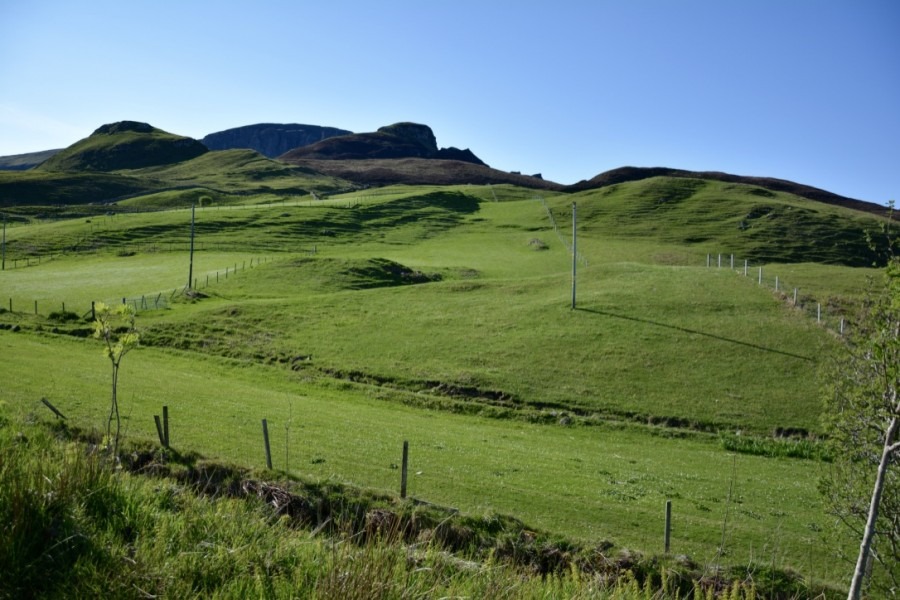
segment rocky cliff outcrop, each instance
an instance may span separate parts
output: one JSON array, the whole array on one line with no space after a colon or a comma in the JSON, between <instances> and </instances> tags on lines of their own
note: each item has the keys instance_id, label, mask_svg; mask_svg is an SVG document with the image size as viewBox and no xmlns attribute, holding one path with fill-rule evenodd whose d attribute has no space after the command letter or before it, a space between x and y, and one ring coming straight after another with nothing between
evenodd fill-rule
<instances>
[{"instance_id":1,"label":"rocky cliff outcrop","mask_svg":"<svg viewBox=\"0 0 900 600\"><path fill-rule=\"evenodd\" d=\"M376 132L346 135L329 138L313 144L292 150L280 157L285 160L358 160L411 158L455 160L485 166L487 165L468 149L447 148L439 149L433 132L429 126L413 123L403 122L379 128Z\"/></svg>"},{"instance_id":2,"label":"rocky cliff outcrop","mask_svg":"<svg viewBox=\"0 0 900 600\"><path fill-rule=\"evenodd\" d=\"M211 150L223 150L240 148L252 149L270 158L279 156L293 149L315 143L331 137L351 134L352 132L338 128L299 124L285 124L263 123L229 129L207 135L201 141Z\"/></svg>"}]
</instances>

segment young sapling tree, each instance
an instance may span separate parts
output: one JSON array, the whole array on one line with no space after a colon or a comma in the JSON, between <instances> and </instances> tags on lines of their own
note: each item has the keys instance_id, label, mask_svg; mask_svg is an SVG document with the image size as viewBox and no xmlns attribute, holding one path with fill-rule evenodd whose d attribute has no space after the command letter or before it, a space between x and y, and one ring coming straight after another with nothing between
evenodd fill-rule
<instances>
[{"instance_id":1,"label":"young sapling tree","mask_svg":"<svg viewBox=\"0 0 900 600\"><path fill-rule=\"evenodd\" d=\"M113 456L117 456L120 438L121 426L121 420L117 394L119 373L122 360L129 351L138 345L139 335L135 327L135 320L136 316L134 308L126 303L113 307L100 302L95 305L94 337L101 340L105 344L104 355L110 360L111 368L111 395L110 410L107 422L105 444L107 448L111 450ZM113 435L112 424L115 419L115 431Z\"/></svg>"},{"instance_id":2,"label":"young sapling tree","mask_svg":"<svg viewBox=\"0 0 900 600\"><path fill-rule=\"evenodd\" d=\"M836 459L822 485L828 510L861 539L848 599L855 600L861 597L866 576L874 570L877 575L871 583L882 593L900 587L900 474L896 466L900 459L900 259L894 258L887 267L884 286L869 298L862 317L853 328L842 356L830 374L828 385L830 406L826 424Z\"/></svg>"}]
</instances>

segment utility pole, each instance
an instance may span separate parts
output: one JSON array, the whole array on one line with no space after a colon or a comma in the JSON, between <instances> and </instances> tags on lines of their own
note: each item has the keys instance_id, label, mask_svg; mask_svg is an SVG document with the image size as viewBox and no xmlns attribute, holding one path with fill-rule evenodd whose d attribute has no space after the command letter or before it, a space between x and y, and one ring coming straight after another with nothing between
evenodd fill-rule
<instances>
[{"instance_id":1,"label":"utility pole","mask_svg":"<svg viewBox=\"0 0 900 600\"><path fill-rule=\"evenodd\" d=\"M189 274L187 286L187 289L192 289L193 285L193 264L194 244L195 222L195 204L192 204L191 219L190 253L189 266Z\"/></svg>"},{"instance_id":2,"label":"utility pole","mask_svg":"<svg viewBox=\"0 0 900 600\"><path fill-rule=\"evenodd\" d=\"M2 242L0 245L2 247L2 251L0 251L2 254L2 260L0 260L0 270L5 270L5 264L6 242L6 226L7 218L5 213L3 216Z\"/></svg>"},{"instance_id":3,"label":"utility pole","mask_svg":"<svg viewBox=\"0 0 900 600\"><path fill-rule=\"evenodd\" d=\"M572 296L571 307L574 311L576 307L576 281L577 259L577 234L576 203L573 201L572 208Z\"/></svg>"}]
</instances>

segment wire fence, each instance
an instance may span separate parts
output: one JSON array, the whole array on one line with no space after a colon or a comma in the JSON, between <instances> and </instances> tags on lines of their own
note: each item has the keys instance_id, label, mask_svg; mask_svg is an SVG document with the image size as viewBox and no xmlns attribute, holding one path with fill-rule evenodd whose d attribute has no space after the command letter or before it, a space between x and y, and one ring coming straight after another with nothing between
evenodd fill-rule
<instances>
[{"instance_id":1,"label":"wire fence","mask_svg":"<svg viewBox=\"0 0 900 600\"><path fill-rule=\"evenodd\" d=\"M84 302L78 303L55 301L24 300L20 298L7 297L6 306L0 306L0 312L7 311L11 313L30 314L52 318L70 319L72 314L82 319L94 319L97 301L109 305L121 303L133 307L136 313L167 309L177 298L201 291L235 277L238 273L273 261L270 257L254 258L218 270L208 272L193 279L192 285L172 288L171 292L167 290L137 295L128 295L91 301L89 308Z\"/></svg>"},{"instance_id":2,"label":"wire fence","mask_svg":"<svg viewBox=\"0 0 900 600\"><path fill-rule=\"evenodd\" d=\"M192 244L188 241L158 242L140 242L124 244L97 245L93 244L75 245L62 250L37 246L30 247L27 254L20 253L14 258L8 255L3 261L2 270L12 270L36 266L68 256L80 256L84 255L99 256L105 255L132 256L138 254L145 254L182 252L189 253ZM280 252L295 252L315 254L319 245L303 246L278 241L268 242L243 240L239 244L224 242L211 241L195 242L194 247L195 252L240 252L257 253Z\"/></svg>"},{"instance_id":3,"label":"wire fence","mask_svg":"<svg viewBox=\"0 0 900 600\"><path fill-rule=\"evenodd\" d=\"M836 309L829 303L823 304L821 300L801 292L800 288L792 285L777 274L773 273L776 269L773 265L754 265L747 259L737 259L733 253L719 255L707 254L706 259L706 267L719 269L726 268L742 276L755 279L758 285L772 291L779 299L815 320L817 324L842 336L848 332L849 322L848 316Z\"/></svg>"},{"instance_id":4,"label":"wire fence","mask_svg":"<svg viewBox=\"0 0 900 600\"><path fill-rule=\"evenodd\" d=\"M533 199L540 202L546 211L550 222L558 238L570 254L571 254L573 250L571 241L564 236L557 223L551 209L547 204L543 197L536 195ZM588 266L587 258L580 252L576 252L576 258L578 262L584 266Z\"/></svg>"},{"instance_id":5,"label":"wire fence","mask_svg":"<svg viewBox=\"0 0 900 600\"><path fill-rule=\"evenodd\" d=\"M847 332L849 318L832 305L806 294L773 272L773 265L754 265L747 259L739 259L732 253L706 254L706 268L727 268L746 277L755 277L758 285L769 288L785 302L808 315L820 325L842 336ZM3 266L4 270L34 267L70 254L90 254L113 253L120 255L131 255L139 253L172 252L190 252L190 241L153 242L149 241L116 246L76 245L63 251L49 251L42 253L39 247L29 248L31 255L14 257L4 254ZM171 300L191 289L200 290L236 274L241 266L247 268L245 262L206 274L201 278L195 278L193 285L176 288L170 293L159 292L137 296L126 296L110 301L130 304L138 312L168 308ZM242 242L239 250L254 252L283 251L317 253L317 248L288 247L284 243ZM542 196L536 195L532 198L540 203L546 212L549 221L561 244L572 254L572 241L560 228L550 207ZM37 315L46 306L39 306L38 300L13 302L13 298L8 298L8 312L32 312ZM233 244L211 241L195 242L195 251L208 251L234 252L236 248ZM576 252L576 259L582 266L588 266L588 261L582 252ZM255 259L259 265L261 259L250 258L251 269ZM66 312L63 301L62 312Z\"/></svg>"}]
</instances>

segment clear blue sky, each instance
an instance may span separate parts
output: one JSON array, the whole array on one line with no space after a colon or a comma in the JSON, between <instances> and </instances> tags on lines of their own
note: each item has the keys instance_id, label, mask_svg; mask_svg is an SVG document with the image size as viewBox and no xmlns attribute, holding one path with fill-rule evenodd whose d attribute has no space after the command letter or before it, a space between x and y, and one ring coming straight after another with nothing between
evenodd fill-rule
<instances>
[{"instance_id":1,"label":"clear blue sky","mask_svg":"<svg viewBox=\"0 0 900 600\"><path fill-rule=\"evenodd\" d=\"M103 124L125 119L143 121L170 132L199 138L211 132L259 122L301 123L331 126L362 132L403 120L431 125L440 146L468 147L494 168L534 173L569 184L623 165L672 167L784 178L873 202L900 201L900 3L896 0L516 0L246 1L0 0L0 156L68 146Z\"/></svg>"}]
</instances>

